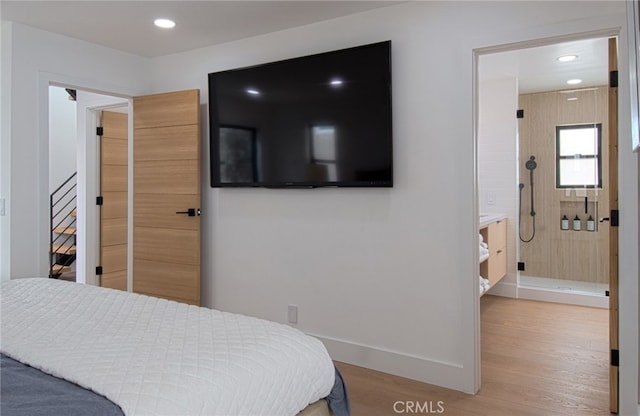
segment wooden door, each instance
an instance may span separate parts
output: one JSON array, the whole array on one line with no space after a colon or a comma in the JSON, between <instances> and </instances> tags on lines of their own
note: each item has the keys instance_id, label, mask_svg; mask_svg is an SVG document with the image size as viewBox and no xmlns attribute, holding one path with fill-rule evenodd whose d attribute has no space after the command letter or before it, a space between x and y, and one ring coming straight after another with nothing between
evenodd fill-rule
<instances>
[{"instance_id":1,"label":"wooden door","mask_svg":"<svg viewBox=\"0 0 640 416\"><path fill-rule=\"evenodd\" d=\"M133 98L134 125L133 186L133 291L136 292L198 305L200 300L200 145L199 110L199 90L188 90Z\"/></svg>"},{"instance_id":2,"label":"wooden door","mask_svg":"<svg viewBox=\"0 0 640 416\"><path fill-rule=\"evenodd\" d=\"M610 84L609 91L609 203L610 210L609 261L609 283L610 347L611 354L610 371L610 411L618 414L619 390L618 353L618 247L618 227L617 223L618 201L618 97L617 79L615 84ZM617 74L617 38L609 38L609 72Z\"/></svg>"},{"instance_id":3,"label":"wooden door","mask_svg":"<svg viewBox=\"0 0 640 416\"><path fill-rule=\"evenodd\" d=\"M100 192L103 202L100 211L100 262L102 269L102 274L100 278L100 286L123 290L127 290L127 267L128 227L127 223L128 205L128 114L108 111L102 111L102 126L103 132L100 144Z\"/></svg>"}]
</instances>

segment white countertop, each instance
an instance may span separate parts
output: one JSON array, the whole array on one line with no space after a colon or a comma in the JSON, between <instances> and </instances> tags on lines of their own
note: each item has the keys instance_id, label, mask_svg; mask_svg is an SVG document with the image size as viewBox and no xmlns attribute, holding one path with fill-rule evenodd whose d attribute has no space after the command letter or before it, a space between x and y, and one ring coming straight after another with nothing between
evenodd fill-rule
<instances>
[{"instance_id":1,"label":"white countertop","mask_svg":"<svg viewBox=\"0 0 640 416\"><path fill-rule=\"evenodd\" d=\"M479 219L479 227L482 228L492 223L500 221L506 218L506 214L489 214L481 213Z\"/></svg>"}]
</instances>

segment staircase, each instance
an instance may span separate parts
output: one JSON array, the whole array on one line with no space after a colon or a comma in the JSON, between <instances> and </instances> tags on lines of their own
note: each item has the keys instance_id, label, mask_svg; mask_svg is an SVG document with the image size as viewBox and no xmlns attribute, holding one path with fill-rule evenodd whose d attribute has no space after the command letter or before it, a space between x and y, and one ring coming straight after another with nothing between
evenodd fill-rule
<instances>
[{"instance_id":1,"label":"staircase","mask_svg":"<svg viewBox=\"0 0 640 416\"><path fill-rule=\"evenodd\" d=\"M50 245L49 278L60 278L64 273L68 273L72 271L72 266L76 258L76 195L77 181L76 177L77 173L73 173L69 178L62 183L50 196Z\"/></svg>"}]
</instances>

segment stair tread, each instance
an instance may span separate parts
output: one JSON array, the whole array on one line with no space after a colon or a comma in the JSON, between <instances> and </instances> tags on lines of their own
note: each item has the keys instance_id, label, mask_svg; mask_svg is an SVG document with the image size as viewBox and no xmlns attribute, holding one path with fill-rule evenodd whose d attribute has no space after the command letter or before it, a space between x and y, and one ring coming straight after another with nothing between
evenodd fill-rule
<instances>
[{"instance_id":1,"label":"stair tread","mask_svg":"<svg viewBox=\"0 0 640 416\"><path fill-rule=\"evenodd\" d=\"M52 252L55 253L71 255L72 254L76 254L76 246L74 245L64 244L54 243Z\"/></svg>"},{"instance_id":2,"label":"stair tread","mask_svg":"<svg viewBox=\"0 0 640 416\"><path fill-rule=\"evenodd\" d=\"M76 228L71 226L67 227L62 226L54 229L54 233L59 234L75 235L76 233Z\"/></svg>"},{"instance_id":3,"label":"stair tread","mask_svg":"<svg viewBox=\"0 0 640 416\"><path fill-rule=\"evenodd\" d=\"M58 274L67 272L71 271L71 267L58 264L55 264L52 266L52 270L53 274Z\"/></svg>"}]
</instances>

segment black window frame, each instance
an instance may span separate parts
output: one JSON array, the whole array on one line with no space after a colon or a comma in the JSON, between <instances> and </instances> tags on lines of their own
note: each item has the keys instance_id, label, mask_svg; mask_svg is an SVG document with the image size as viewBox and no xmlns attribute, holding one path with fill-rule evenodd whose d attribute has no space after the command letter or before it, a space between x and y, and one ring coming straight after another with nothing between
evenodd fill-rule
<instances>
[{"instance_id":1,"label":"black window frame","mask_svg":"<svg viewBox=\"0 0 640 416\"><path fill-rule=\"evenodd\" d=\"M555 139L556 143L556 189L578 189L582 188L593 189L602 189L602 123L585 123L587 124L565 125L560 125L556 126L556 135ZM560 156L560 133L562 130L581 129L585 128L596 128L597 140L596 146L597 154L595 155L581 155ZM577 184L565 185L560 185L560 160L567 160L576 159L576 156L580 159L595 159L597 172L598 183L594 185Z\"/></svg>"}]
</instances>

